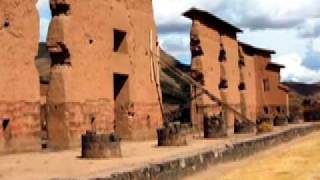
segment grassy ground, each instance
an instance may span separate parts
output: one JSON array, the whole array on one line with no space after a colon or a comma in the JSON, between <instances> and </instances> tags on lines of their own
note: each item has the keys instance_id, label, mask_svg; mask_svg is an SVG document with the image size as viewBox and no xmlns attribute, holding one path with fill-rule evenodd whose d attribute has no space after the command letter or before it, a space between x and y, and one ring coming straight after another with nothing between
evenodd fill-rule
<instances>
[{"instance_id":1,"label":"grassy ground","mask_svg":"<svg viewBox=\"0 0 320 180\"><path fill-rule=\"evenodd\" d=\"M189 179L199 179L203 180L207 179L210 180L214 179L231 180L285 180L320 180L320 133L315 133L311 135L292 142L287 144L281 145L270 150L256 155L245 160L238 162L231 163L210 168L207 171L188 178Z\"/></svg>"}]
</instances>

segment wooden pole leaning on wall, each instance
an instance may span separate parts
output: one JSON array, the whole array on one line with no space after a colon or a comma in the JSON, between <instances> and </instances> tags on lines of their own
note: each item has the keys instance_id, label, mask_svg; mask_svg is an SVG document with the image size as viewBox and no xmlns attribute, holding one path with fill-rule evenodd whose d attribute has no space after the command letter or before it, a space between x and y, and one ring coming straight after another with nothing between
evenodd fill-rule
<instances>
[{"instance_id":1,"label":"wooden pole leaning on wall","mask_svg":"<svg viewBox=\"0 0 320 180\"><path fill-rule=\"evenodd\" d=\"M169 70L176 75L181 78L181 80L185 81L185 82L193 85L199 89L204 93L213 101L217 103L219 103L217 104L223 107L221 108L225 108L232 112L237 116L243 120L246 121L250 122L253 124L255 124L248 118L240 112L239 112L234 108L230 105L224 102L204 88L201 84L196 81L186 73L185 73L173 66L168 63L164 62L165 61L160 61L160 64L167 67L168 69Z\"/></svg>"}]
</instances>

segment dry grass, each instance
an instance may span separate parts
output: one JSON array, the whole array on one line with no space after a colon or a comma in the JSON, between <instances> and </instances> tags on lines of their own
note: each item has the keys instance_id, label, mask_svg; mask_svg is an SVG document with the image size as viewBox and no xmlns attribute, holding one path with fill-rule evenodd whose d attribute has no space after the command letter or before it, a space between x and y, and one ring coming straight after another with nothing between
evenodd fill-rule
<instances>
[{"instance_id":1,"label":"dry grass","mask_svg":"<svg viewBox=\"0 0 320 180\"><path fill-rule=\"evenodd\" d=\"M211 168L207 171L187 179L213 180L211 179L234 180L242 179L245 180L316 180L320 179L320 133L315 133L311 135L292 142L288 144L281 145L269 151L261 153L239 162L235 162Z\"/></svg>"},{"instance_id":2,"label":"dry grass","mask_svg":"<svg viewBox=\"0 0 320 180\"><path fill-rule=\"evenodd\" d=\"M265 133L272 132L273 129L273 125L269 123L264 122L260 124L257 129L258 133Z\"/></svg>"}]
</instances>

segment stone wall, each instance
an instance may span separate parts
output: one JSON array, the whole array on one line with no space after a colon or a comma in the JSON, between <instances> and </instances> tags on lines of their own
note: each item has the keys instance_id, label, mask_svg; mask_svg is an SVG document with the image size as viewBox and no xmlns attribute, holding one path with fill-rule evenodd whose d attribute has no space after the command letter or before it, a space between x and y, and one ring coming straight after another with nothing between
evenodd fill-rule
<instances>
[{"instance_id":1,"label":"stone wall","mask_svg":"<svg viewBox=\"0 0 320 180\"><path fill-rule=\"evenodd\" d=\"M224 147L210 150L205 150L196 153L174 158L157 164L150 164L143 167L131 169L124 172L115 173L109 176L105 177L100 176L92 179L106 180L127 179L145 179L150 180L182 179L182 178L207 169L207 167L218 164L240 160L261 151L266 150L282 143L288 142L298 137L307 135L315 131L320 131L320 125L306 125L308 126L296 127L280 132L261 136L248 140L233 143Z\"/></svg>"},{"instance_id":2,"label":"stone wall","mask_svg":"<svg viewBox=\"0 0 320 180\"><path fill-rule=\"evenodd\" d=\"M41 148L40 141L40 114L39 110L40 106L40 86L38 74L35 66L34 59L37 53L39 34L39 19L36 8L36 0L1 0L0 5L0 93L0 154L7 153L29 151L39 150Z\"/></svg>"}]
</instances>

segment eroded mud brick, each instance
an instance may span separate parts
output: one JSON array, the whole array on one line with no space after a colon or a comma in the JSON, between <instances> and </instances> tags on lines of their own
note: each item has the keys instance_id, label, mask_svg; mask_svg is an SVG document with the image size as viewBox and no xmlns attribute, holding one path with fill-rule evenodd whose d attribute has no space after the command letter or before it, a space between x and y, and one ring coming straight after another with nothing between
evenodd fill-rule
<instances>
[{"instance_id":1,"label":"eroded mud brick","mask_svg":"<svg viewBox=\"0 0 320 180\"><path fill-rule=\"evenodd\" d=\"M40 150L40 115L39 111L40 105L40 86L38 74L35 66L34 59L37 53L39 38L39 19L36 7L37 0L1 0L0 5L0 91L0 154L34 151Z\"/></svg>"},{"instance_id":2,"label":"eroded mud brick","mask_svg":"<svg viewBox=\"0 0 320 180\"><path fill-rule=\"evenodd\" d=\"M81 135L88 130L96 130L98 134L116 133L124 140L145 140L156 139L156 129L162 126L161 105L161 92L157 85L160 81L159 76L159 44L157 40L157 32L153 16L152 1L148 0L96 0L92 1L72 0L50 0L50 6L53 17L50 24L46 43L52 60L49 86L47 95L49 140L48 147L55 149L65 149L81 146Z\"/></svg>"}]
</instances>

